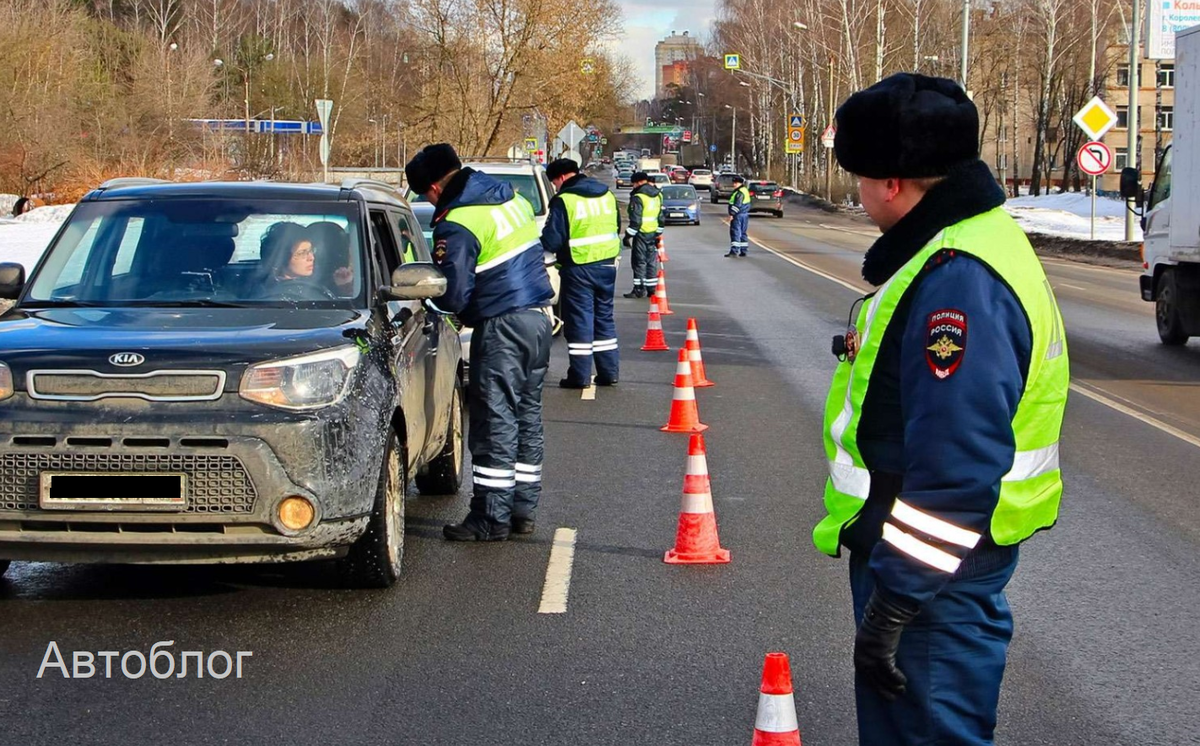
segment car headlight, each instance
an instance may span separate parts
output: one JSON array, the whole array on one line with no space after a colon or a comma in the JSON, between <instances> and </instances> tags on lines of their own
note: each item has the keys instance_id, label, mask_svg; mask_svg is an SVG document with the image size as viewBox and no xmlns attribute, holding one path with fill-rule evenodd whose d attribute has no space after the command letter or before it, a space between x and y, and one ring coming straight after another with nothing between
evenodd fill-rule
<instances>
[{"instance_id":1,"label":"car headlight","mask_svg":"<svg viewBox=\"0 0 1200 746\"><path fill-rule=\"evenodd\" d=\"M246 400L290 410L305 410L325 407L341 401L348 391L351 374L362 356L357 346L346 346L290 358L257 364L249 367L243 376L239 389L240 396Z\"/></svg>"},{"instance_id":2,"label":"car headlight","mask_svg":"<svg viewBox=\"0 0 1200 746\"><path fill-rule=\"evenodd\" d=\"M0 363L0 401L11 397L14 393L13 381L10 368L5 363Z\"/></svg>"}]
</instances>

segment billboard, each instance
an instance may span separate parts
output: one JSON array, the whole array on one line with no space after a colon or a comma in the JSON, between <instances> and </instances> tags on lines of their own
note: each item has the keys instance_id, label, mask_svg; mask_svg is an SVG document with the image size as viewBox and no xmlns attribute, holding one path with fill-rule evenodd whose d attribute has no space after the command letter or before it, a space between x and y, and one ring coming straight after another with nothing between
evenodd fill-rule
<instances>
[{"instance_id":1,"label":"billboard","mask_svg":"<svg viewBox=\"0 0 1200 746\"><path fill-rule=\"evenodd\" d=\"M1200 3L1193 0L1147 0L1146 59L1171 60L1175 58L1175 33L1200 24Z\"/></svg>"}]
</instances>

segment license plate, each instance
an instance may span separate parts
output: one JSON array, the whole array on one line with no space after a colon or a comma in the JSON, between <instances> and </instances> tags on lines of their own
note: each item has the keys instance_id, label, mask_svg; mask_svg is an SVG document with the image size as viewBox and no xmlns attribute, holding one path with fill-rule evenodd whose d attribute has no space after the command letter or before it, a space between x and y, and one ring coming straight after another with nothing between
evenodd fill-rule
<instances>
[{"instance_id":1,"label":"license plate","mask_svg":"<svg viewBox=\"0 0 1200 746\"><path fill-rule=\"evenodd\" d=\"M762 200L769 200L773 199L773 196L769 195L759 195L758 194L757 199Z\"/></svg>"},{"instance_id":2,"label":"license plate","mask_svg":"<svg viewBox=\"0 0 1200 746\"><path fill-rule=\"evenodd\" d=\"M669 217L674 218L684 218L687 216L683 213L671 213L670 212Z\"/></svg>"},{"instance_id":3,"label":"license plate","mask_svg":"<svg viewBox=\"0 0 1200 746\"><path fill-rule=\"evenodd\" d=\"M44 510L149 511L177 511L186 508L186 473L138 473L40 472L39 506Z\"/></svg>"}]
</instances>

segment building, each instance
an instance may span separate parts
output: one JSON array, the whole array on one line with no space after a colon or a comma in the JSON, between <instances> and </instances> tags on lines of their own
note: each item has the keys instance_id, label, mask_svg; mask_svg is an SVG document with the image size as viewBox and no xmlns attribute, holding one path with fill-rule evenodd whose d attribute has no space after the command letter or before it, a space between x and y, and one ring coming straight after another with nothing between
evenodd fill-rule
<instances>
[{"instance_id":1,"label":"building","mask_svg":"<svg viewBox=\"0 0 1200 746\"><path fill-rule=\"evenodd\" d=\"M690 63L685 61L678 61L663 66L658 72L658 76L661 81L661 86L657 92L659 98L663 97L670 86L674 85L682 88L688 85L688 75Z\"/></svg>"},{"instance_id":2,"label":"building","mask_svg":"<svg viewBox=\"0 0 1200 746\"><path fill-rule=\"evenodd\" d=\"M660 97L664 95L666 85L671 82L681 85L686 78L686 64L703 53L699 42L686 31L679 34L673 31L670 36L658 43L655 48L655 63L656 78L655 95ZM681 62L683 67L680 73L677 66Z\"/></svg>"}]
</instances>

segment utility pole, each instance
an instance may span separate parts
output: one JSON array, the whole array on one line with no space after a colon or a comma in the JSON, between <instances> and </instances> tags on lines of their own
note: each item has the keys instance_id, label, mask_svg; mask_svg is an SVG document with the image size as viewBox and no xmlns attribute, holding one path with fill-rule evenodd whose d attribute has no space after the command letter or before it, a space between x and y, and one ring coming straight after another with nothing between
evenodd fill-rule
<instances>
[{"instance_id":1,"label":"utility pole","mask_svg":"<svg viewBox=\"0 0 1200 746\"><path fill-rule=\"evenodd\" d=\"M1132 16L1129 37L1129 100L1127 118L1127 154L1126 165L1139 170L1138 178L1140 182L1140 160L1137 148L1139 131L1138 95L1140 72L1140 2L1131 2L1132 8ZM1130 199L1126 204L1125 227L1125 240L1131 242L1135 240L1135 225L1136 217L1134 200Z\"/></svg>"},{"instance_id":2,"label":"utility pole","mask_svg":"<svg viewBox=\"0 0 1200 746\"><path fill-rule=\"evenodd\" d=\"M731 169L737 173L736 137L737 125L737 108L733 106L732 136L731 134Z\"/></svg>"},{"instance_id":3,"label":"utility pole","mask_svg":"<svg viewBox=\"0 0 1200 746\"><path fill-rule=\"evenodd\" d=\"M829 62L828 108L827 108L829 124L833 124L835 119L833 108L834 106L834 59L831 55ZM832 202L832 163L834 156L833 150L826 147L826 162L825 189L827 201Z\"/></svg>"},{"instance_id":4,"label":"utility pole","mask_svg":"<svg viewBox=\"0 0 1200 746\"><path fill-rule=\"evenodd\" d=\"M960 80L964 91L968 90L967 84L968 66L969 33L970 13L970 6L971 0L963 0L962 29L961 47L962 57L960 65Z\"/></svg>"}]
</instances>

